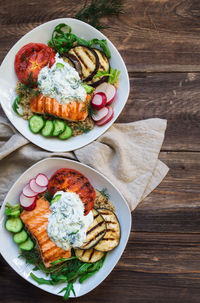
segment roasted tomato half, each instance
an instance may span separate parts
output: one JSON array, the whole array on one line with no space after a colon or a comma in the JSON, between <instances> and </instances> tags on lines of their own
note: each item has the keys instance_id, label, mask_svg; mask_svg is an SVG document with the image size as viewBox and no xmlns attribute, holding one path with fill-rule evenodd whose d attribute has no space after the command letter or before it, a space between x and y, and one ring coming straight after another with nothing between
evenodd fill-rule
<instances>
[{"instance_id":1,"label":"roasted tomato half","mask_svg":"<svg viewBox=\"0 0 200 303\"><path fill-rule=\"evenodd\" d=\"M58 170L54 173L54 174L50 179L48 185L48 191L53 195L58 191L68 191L77 193L82 201L85 209L84 213L86 216L93 207L95 199L96 194L94 189L87 178L84 175L77 171L72 169L66 168L62 168Z\"/></svg>"},{"instance_id":2,"label":"roasted tomato half","mask_svg":"<svg viewBox=\"0 0 200 303\"><path fill-rule=\"evenodd\" d=\"M35 86L37 85L37 81L38 75L41 69L45 66L49 64L50 67L54 64L55 60L55 54L53 50L51 48L44 44L40 43L29 43L21 48L18 52L15 57L15 71L18 78L20 82L26 84L30 86Z\"/></svg>"}]
</instances>

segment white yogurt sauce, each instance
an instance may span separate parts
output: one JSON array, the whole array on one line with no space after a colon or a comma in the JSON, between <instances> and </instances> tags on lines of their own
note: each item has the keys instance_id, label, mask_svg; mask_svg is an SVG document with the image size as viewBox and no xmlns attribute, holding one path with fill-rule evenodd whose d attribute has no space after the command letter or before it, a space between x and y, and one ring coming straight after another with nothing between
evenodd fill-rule
<instances>
[{"instance_id":1,"label":"white yogurt sauce","mask_svg":"<svg viewBox=\"0 0 200 303\"><path fill-rule=\"evenodd\" d=\"M72 247L80 247L86 239L86 232L88 228L91 224L93 220L93 215L91 210L87 216L84 216L84 206L78 194L71 192L67 192L59 191L53 196L61 195L60 199L52 204L50 208L52 212L48 219L48 223L47 230L49 238L59 247L68 250Z\"/></svg>"},{"instance_id":2,"label":"white yogurt sauce","mask_svg":"<svg viewBox=\"0 0 200 303\"><path fill-rule=\"evenodd\" d=\"M38 86L40 90L44 96L48 96L57 100L61 104L68 104L76 99L78 102L82 102L86 101L86 91L81 84L81 80L78 73L75 68L71 66L56 54L55 58L55 62L52 67L46 66L42 68L38 76Z\"/></svg>"}]
</instances>

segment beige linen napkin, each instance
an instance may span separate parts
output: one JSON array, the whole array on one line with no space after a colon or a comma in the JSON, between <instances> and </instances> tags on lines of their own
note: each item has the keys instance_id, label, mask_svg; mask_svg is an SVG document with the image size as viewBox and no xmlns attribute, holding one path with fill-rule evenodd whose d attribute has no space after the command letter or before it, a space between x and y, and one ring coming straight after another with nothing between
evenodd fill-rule
<instances>
[{"instance_id":1,"label":"beige linen napkin","mask_svg":"<svg viewBox=\"0 0 200 303\"><path fill-rule=\"evenodd\" d=\"M156 118L124 124L113 124L110 129L95 141L73 152L61 153L54 153L43 150L31 143L15 130L11 125L6 118L0 117L0 199L1 203L15 180L30 166L38 161L47 157L58 156L77 160L90 166L99 171L111 180L115 186L119 189L129 205L131 212L163 179L168 171L168 167L158 159L158 157L163 141L167 123L166 120Z\"/></svg>"}]
</instances>

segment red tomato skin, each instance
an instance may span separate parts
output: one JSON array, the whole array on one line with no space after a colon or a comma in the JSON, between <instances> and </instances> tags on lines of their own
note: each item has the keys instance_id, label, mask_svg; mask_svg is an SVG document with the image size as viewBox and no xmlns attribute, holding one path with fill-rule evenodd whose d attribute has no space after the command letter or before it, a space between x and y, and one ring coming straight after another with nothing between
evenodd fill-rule
<instances>
[{"instance_id":1,"label":"red tomato skin","mask_svg":"<svg viewBox=\"0 0 200 303\"><path fill-rule=\"evenodd\" d=\"M24 84L28 84L31 79L33 86L36 86L38 75L41 69L45 66L49 64L50 67L54 64L55 60L55 54L53 50L48 46L42 43L30 43L28 44L23 46L18 52L15 57L15 71L18 78L20 82Z\"/></svg>"}]
</instances>

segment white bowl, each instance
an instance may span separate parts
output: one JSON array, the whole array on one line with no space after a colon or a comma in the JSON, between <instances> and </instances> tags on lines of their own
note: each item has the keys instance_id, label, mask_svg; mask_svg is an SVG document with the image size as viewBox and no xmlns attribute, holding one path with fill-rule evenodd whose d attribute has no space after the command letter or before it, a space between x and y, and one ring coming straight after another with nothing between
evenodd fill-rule
<instances>
[{"instance_id":1,"label":"white bowl","mask_svg":"<svg viewBox=\"0 0 200 303\"><path fill-rule=\"evenodd\" d=\"M128 73L124 61L115 47L102 33L88 24L76 19L68 18L63 18L50 21L39 26L29 32L20 39L11 49L3 61L0 68L0 94L1 104L4 111L8 118L18 131L29 140L40 147L49 151L59 152L70 151L80 148L96 139L108 129L112 125L119 115L124 107L128 98L130 89ZM119 80L120 80L119 90L117 90L117 94L113 103L114 112L114 116L112 120L103 126L100 127L96 126L89 132L76 137L72 137L68 140L62 141L56 138L46 138L39 134L37 135L32 133L29 129L27 121L26 121L19 117L13 112L12 107L13 100L16 96L15 89L17 79L14 68L14 62L15 56L19 49L24 45L31 42L47 43L51 36L53 29L60 23L66 23L72 27L72 32L81 37L87 40L94 38L103 39L107 39L108 45L111 52L111 56L110 63L113 68L116 68L121 71Z\"/></svg>"},{"instance_id":2,"label":"white bowl","mask_svg":"<svg viewBox=\"0 0 200 303\"><path fill-rule=\"evenodd\" d=\"M17 180L8 193L4 201L0 211L0 243L4 243L0 247L0 252L9 265L21 276L29 282L42 289L53 294L57 294L67 283L55 286L43 285L38 285L30 276L33 266L26 264L24 260L18 257L19 255L19 250L17 244L15 244L12 238L12 234L5 229L5 216L4 214L6 201L14 205L18 199L24 185L32 178L36 176L39 172L45 173L49 178L58 168L68 167L79 171L86 176L94 187L95 188L100 190L104 188L107 188L111 200L115 207L117 216L121 227L121 237L119 245L112 251L108 253L106 260L103 266L94 276L89 278L81 285L78 281L73 285L77 296L81 296L89 292L98 286L109 274L113 269L119 260L126 246L130 234L131 224L131 214L128 205L118 190L108 179L98 172L91 168L83 164L70 160L58 158L48 158L37 163L24 172L22 176ZM36 275L45 278L45 274L37 270ZM58 295L62 297L63 293ZM70 297L73 297L72 293Z\"/></svg>"}]
</instances>

